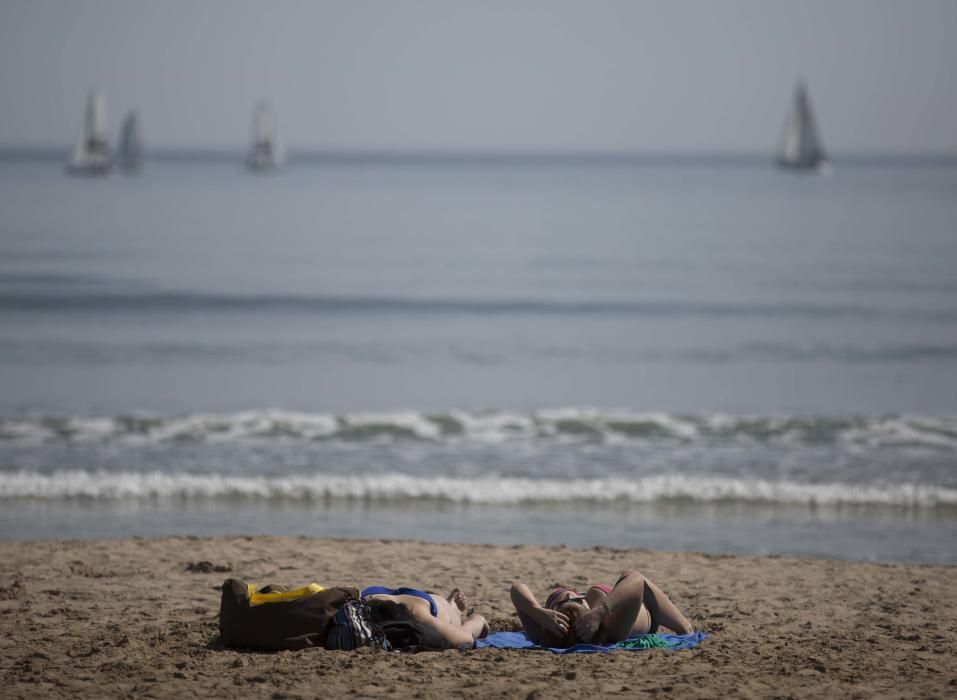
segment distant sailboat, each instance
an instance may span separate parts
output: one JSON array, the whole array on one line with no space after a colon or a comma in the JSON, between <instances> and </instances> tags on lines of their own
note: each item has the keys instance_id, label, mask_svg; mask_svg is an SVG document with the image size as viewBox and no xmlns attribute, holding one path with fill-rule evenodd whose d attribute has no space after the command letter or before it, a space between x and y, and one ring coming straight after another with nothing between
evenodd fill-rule
<instances>
[{"instance_id":1,"label":"distant sailboat","mask_svg":"<svg viewBox=\"0 0 957 700\"><path fill-rule=\"evenodd\" d=\"M251 144L246 160L246 164L249 169L260 172L276 169L285 163L285 153L281 140L278 136L274 117L267 101L261 101L255 106L253 118Z\"/></svg>"},{"instance_id":2,"label":"distant sailboat","mask_svg":"<svg viewBox=\"0 0 957 700\"><path fill-rule=\"evenodd\" d=\"M130 173L138 171L142 166L144 158L144 143L140 127L139 114L133 110L127 113L122 123L118 156L119 164L125 172Z\"/></svg>"},{"instance_id":3,"label":"distant sailboat","mask_svg":"<svg viewBox=\"0 0 957 700\"><path fill-rule=\"evenodd\" d=\"M102 92L90 91L88 98L83 129L67 164L67 173L79 175L105 175L110 171L112 164L107 128L107 111L105 98Z\"/></svg>"},{"instance_id":4,"label":"distant sailboat","mask_svg":"<svg viewBox=\"0 0 957 700\"><path fill-rule=\"evenodd\" d=\"M807 171L812 170L821 171L829 168L829 161L820 139L805 85L801 80L796 88L792 107L786 120L779 153L777 157L777 164L784 168Z\"/></svg>"}]
</instances>

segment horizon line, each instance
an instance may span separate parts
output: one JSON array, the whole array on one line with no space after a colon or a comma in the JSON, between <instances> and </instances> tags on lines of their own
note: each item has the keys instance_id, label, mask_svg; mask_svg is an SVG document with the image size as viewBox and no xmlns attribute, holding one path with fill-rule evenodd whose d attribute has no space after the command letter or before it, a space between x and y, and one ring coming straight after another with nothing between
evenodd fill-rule
<instances>
[{"instance_id":1,"label":"horizon line","mask_svg":"<svg viewBox=\"0 0 957 700\"><path fill-rule=\"evenodd\" d=\"M628 163L651 162L692 164L719 161L744 163L761 162L774 158L774 150L705 148L699 149L675 148L648 149L556 148L524 148L360 147L287 147L288 162L332 161L351 162L473 162L506 163L510 162L573 163ZM957 150L898 150L852 149L844 151L828 151L831 160L848 162L957 162ZM163 145L146 149L151 159L172 161L197 159L222 160L241 158L246 151L245 146L197 146ZM72 150L72 144L16 144L0 143L0 160L60 160Z\"/></svg>"}]
</instances>

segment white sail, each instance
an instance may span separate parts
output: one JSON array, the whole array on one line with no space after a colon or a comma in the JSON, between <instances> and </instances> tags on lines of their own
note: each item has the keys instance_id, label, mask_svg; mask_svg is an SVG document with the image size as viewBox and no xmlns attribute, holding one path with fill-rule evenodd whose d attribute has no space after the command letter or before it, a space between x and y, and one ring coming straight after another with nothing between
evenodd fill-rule
<instances>
[{"instance_id":1,"label":"white sail","mask_svg":"<svg viewBox=\"0 0 957 700\"><path fill-rule=\"evenodd\" d=\"M125 172L135 172L142 167L144 156L144 143L140 127L139 114L134 110L127 113L122 124L119 151L119 162Z\"/></svg>"},{"instance_id":2,"label":"white sail","mask_svg":"<svg viewBox=\"0 0 957 700\"><path fill-rule=\"evenodd\" d=\"M261 101L255 106L253 118L251 141L249 150L246 160L247 167L256 171L272 170L283 165L285 161L285 151L277 130L275 120L269 105L266 101Z\"/></svg>"},{"instance_id":3,"label":"white sail","mask_svg":"<svg viewBox=\"0 0 957 700\"><path fill-rule=\"evenodd\" d=\"M800 82L795 91L793 104L786 121L777 160L778 164L784 167L799 169L819 169L827 164L828 160L820 138L804 83Z\"/></svg>"},{"instance_id":4,"label":"white sail","mask_svg":"<svg viewBox=\"0 0 957 700\"><path fill-rule=\"evenodd\" d=\"M112 165L108 134L107 111L105 96L101 92L93 90L88 97L84 121L81 133L71 155L67 168L69 172L76 174L102 175L108 172Z\"/></svg>"}]
</instances>

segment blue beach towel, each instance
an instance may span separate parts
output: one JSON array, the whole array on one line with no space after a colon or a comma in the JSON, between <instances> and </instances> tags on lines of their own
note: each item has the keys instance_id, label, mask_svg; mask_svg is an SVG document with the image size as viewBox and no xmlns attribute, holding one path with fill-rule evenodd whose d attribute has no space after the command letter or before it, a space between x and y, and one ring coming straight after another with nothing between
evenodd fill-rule
<instances>
[{"instance_id":1,"label":"blue beach towel","mask_svg":"<svg viewBox=\"0 0 957 700\"><path fill-rule=\"evenodd\" d=\"M697 631L687 635L682 635L659 633L633 636L619 643L607 645L599 645L582 643L566 648L543 647L535 644L526 638L524 632L498 632L476 641L475 648L547 650L557 654L578 653L595 653L619 650L642 650L654 648L660 648L672 651L696 647L708 637L704 632Z\"/></svg>"}]
</instances>

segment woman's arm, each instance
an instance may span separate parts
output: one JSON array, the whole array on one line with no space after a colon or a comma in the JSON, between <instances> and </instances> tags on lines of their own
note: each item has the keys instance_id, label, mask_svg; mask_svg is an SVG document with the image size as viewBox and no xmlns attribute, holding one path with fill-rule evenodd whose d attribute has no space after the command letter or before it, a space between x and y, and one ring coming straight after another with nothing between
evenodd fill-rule
<instances>
[{"instance_id":1,"label":"woman's arm","mask_svg":"<svg viewBox=\"0 0 957 700\"><path fill-rule=\"evenodd\" d=\"M575 627L577 637L582 641L598 643L612 643L628 638L641 612L645 582L644 578L638 574L630 574L621 578L611 593L599 599L590 611L577 620Z\"/></svg>"},{"instance_id":2,"label":"woman's arm","mask_svg":"<svg viewBox=\"0 0 957 700\"><path fill-rule=\"evenodd\" d=\"M476 639L480 637L487 624L483 616L475 614L463 621L461 626L451 624L442 620L433 617L423 618L419 621L431 626L447 641L454 647L473 647Z\"/></svg>"},{"instance_id":3,"label":"woman's arm","mask_svg":"<svg viewBox=\"0 0 957 700\"><path fill-rule=\"evenodd\" d=\"M564 614L541 607L530 590L524 583L518 581L512 584L510 592L511 601L516 609L524 630L528 639L536 644L541 644L543 632L547 631L559 638L563 637L568 630L569 620Z\"/></svg>"},{"instance_id":4,"label":"woman's arm","mask_svg":"<svg viewBox=\"0 0 957 700\"><path fill-rule=\"evenodd\" d=\"M461 627L466 630L471 634L473 641L481 638L487 635L489 631L488 623L485 618L481 615L474 613L461 622Z\"/></svg>"}]
</instances>

